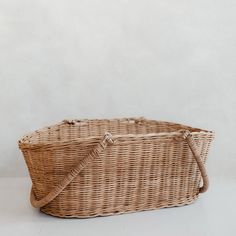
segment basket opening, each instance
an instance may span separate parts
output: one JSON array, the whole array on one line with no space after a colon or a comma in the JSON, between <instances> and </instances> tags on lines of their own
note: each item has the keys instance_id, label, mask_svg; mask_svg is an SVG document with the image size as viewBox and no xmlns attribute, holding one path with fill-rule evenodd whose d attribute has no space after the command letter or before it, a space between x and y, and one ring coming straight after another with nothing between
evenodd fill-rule
<instances>
[{"instance_id":1,"label":"basket opening","mask_svg":"<svg viewBox=\"0 0 236 236\"><path fill-rule=\"evenodd\" d=\"M161 121L149 120L143 120L139 121L132 119L115 119L111 120L88 120L76 121L74 124L62 123L44 128L40 130L36 131L29 135L24 137L21 142L34 144L41 143L49 143L61 141L71 141L75 139L82 138L94 137L103 136L105 132L109 132L113 135L142 134L156 133L171 132L175 132L182 129L187 129L191 132L195 132L206 131L200 129L187 126L175 123Z\"/></svg>"}]
</instances>

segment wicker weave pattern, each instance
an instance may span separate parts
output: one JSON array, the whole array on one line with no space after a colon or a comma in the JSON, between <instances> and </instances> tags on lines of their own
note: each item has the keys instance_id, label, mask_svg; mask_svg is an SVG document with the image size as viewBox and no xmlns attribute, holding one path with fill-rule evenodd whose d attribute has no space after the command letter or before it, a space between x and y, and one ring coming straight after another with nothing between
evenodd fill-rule
<instances>
[{"instance_id":1,"label":"wicker weave pattern","mask_svg":"<svg viewBox=\"0 0 236 236\"><path fill-rule=\"evenodd\" d=\"M33 184L31 195L31 202L33 206L38 207L45 213L62 217L89 217L101 215L107 215L182 205L192 203L198 196L199 192L207 191L208 181L203 164L206 160L210 144L214 136L212 132L172 123L149 120L142 118L130 118L128 119L98 120L67 120L55 125L34 132L22 138L19 142L19 146L23 153ZM199 189L201 178L201 173L204 180L204 187ZM111 133L103 136L107 132Z\"/></svg>"}]
</instances>

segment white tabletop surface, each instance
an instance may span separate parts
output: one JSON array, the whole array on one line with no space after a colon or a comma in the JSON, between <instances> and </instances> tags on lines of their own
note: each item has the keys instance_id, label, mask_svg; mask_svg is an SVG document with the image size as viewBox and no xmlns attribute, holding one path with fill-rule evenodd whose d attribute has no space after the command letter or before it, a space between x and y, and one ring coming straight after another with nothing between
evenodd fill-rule
<instances>
[{"instance_id":1,"label":"white tabletop surface","mask_svg":"<svg viewBox=\"0 0 236 236\"><path fill-rule=\"evenodd\" d=\"M225 236L236 235L236 180L228 179L211 181L211 187L209 191L201 196L194 204L186 206L128 214L114 216L85 219L62 219L46 215L31 207L29 202L30 178L0 178L0 235L4 236L19 235L25 236L52 235L74 236L83 235L98 235L107 235L111 236L133 235L137 236L142 235L159 235L202 236L206 235L212 236L223 235Z\"/></svg>"}]
</instances>

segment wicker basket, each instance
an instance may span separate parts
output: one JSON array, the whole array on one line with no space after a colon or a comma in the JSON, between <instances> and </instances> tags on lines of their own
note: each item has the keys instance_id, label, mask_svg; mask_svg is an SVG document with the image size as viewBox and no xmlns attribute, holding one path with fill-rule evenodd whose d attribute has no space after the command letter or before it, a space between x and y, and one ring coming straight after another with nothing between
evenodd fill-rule
<instances>
[{"instance_id":1,"label":"wicker basket","mask_svg":"<svg viewBox=\"0 0 236 236\"><path fill-rule=\"evenodd\" d=\"M208 131L173 123L135 118L98 120L65 120L58 124L35 131L19 140L19 146L24 156L33 184L31 192L31 204L35 207L40 208L42 212L59 217L76 217L80 218L107 215L176 206L192 203L199 195L208 189L208 180L204 165L213 136L213 132ZM201 178L203 183L200 188Z\"/></svg>"}]
</instances>

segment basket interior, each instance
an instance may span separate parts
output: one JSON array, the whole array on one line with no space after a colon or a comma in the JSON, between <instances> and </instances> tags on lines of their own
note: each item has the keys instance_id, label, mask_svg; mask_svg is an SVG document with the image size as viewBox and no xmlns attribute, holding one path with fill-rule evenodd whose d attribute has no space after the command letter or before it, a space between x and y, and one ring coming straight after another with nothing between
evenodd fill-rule
<instances>
[{"instance_id":1,"label":"basket interior","mask_svg":"<svg viewBox=\"0 0 236 236\"><path fill-rule=\"evenodd\" d=\"M187 129L191 132L205 131L200 129L187 126L175 123L160 121L141 119L143 120L135 119L129 119L95 120L77 120L72 124L64 122L38 130L24 137L21 142L34 144L45 143L49 143L61 141L69 141L80 138L97 137L103 136L105 132L109 132L113 135L142 134L158 133L175 132L182 129Z\"/></svg>"}]
</instances>

